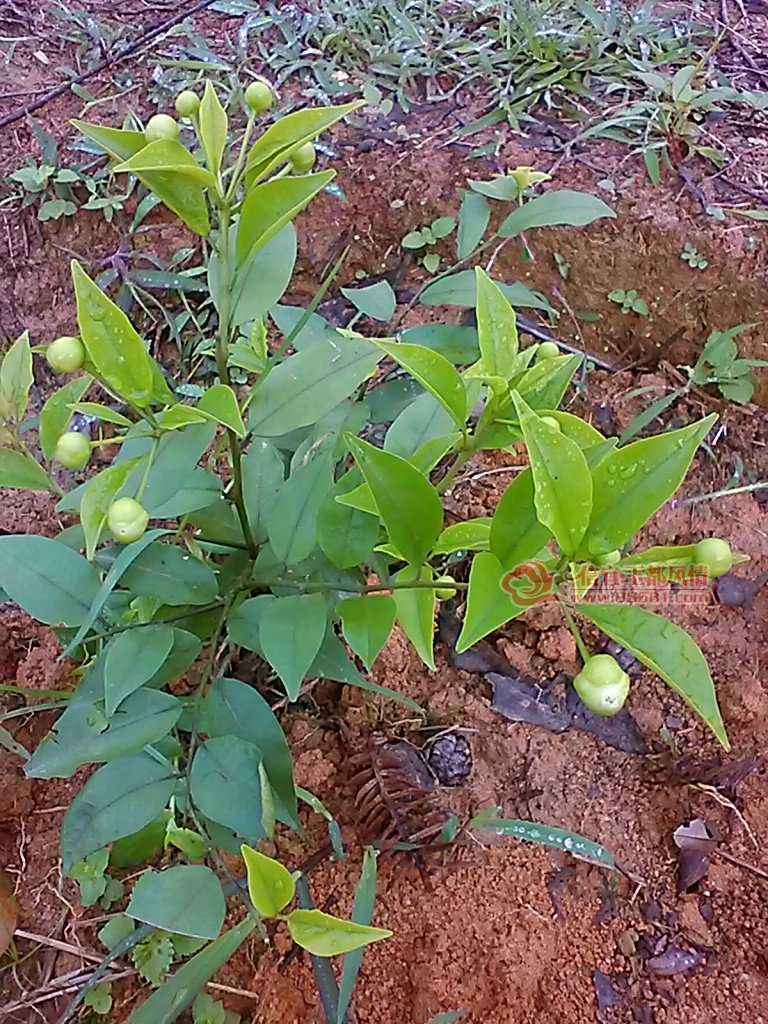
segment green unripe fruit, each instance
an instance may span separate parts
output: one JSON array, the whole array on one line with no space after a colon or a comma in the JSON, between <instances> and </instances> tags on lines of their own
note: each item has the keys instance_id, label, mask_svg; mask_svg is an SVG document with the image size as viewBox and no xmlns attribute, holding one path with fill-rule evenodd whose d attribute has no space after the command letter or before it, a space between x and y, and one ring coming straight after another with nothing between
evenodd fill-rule
<instances>
[{"instance_id":1,"label":"green unripe fruit","mask_svg":"<svg viewBox=\"0 0 768 1024\"><path fill-rule=\"evenodd\" d=\"M178 137L179 129L178 123L169 115L165 114L155 114L148 122L144 131L144 136L147 143L149 143L160 140L174 140Z\"/></svg>"},{"instance_id":2,"label":"green unripe fruit","mask_svg":"<svg viewBox=\"0 0 768 1024\"><path fill-rule=\"evenodd\" d=\"M536 361L537 363L547 359L551 359L560 355L560 351L557 345L553 342L546 341L539 345L536 354Z\"/></svg>"},{"instance_id":3,"label":"green unripe fruit","mask_svg":"<svg viewBox=\"0 0 768 1024\"><path fill-rule=\"evenodd\" d=\"M299 173L305 173L311 170L314 165L316 158L316 151L312 143L305 143L296 150L289 158L294 170Z\"/></svg>"},{"instance_id":4,"label":"green unripe fruit","mask_svg":"<svg viewBox=\"0 0 768 1024\"><path fill-rule=\"evenodd\" d=\"M73 336L62 336L52 342L48 347L45 354L47 362L56 373L72 373L82 367L86 357L86 350L80 338Z\"/></svg>"},{"instance_id":5,"label":"green unripe fruit","mask_svg":"<svg viewBox=\"0 0 768 1024\"><path fill-rule=\"evenodd\" d=\"M90 440L84 434L74 431L69 431L60 437L54 449L54 459L67 469L74 470L81 469L88 463L91 452Z\"/></svg>"},{"instance_id":6,"label":"green unripe fruit","mask_svg":"<svg viewBox=\"0 0 768 1024\"><path fill-rule=\"evenodd\" d=\"M273 105L274 99L274 94L271 88L267 82L262 80L257 80L248 85L245 91L245 101L250 110L257 114L265 111Z\"/></svg>"},{"instance_id":7,"label":"green unripe fruit","mask_svg":"<svg viewBox=\"0 0 768 1024\"><path fill-rule=\"evenodd\" d=\"M559 432L562 432L560 423L554 417L548 416L541 417L541 421L546 424L553 429Z\"/></svg>"},{"instance_id":8,"label":"green unripe fruit","mask_svg":"<svg viewBox=\"0 0 768 1024\"><path fill-rule=\"evenodd\" d=\"M630 678L612 655L600 654L590 658L572 681L578 695L587 708L597 715L610 716L617 714L624 705L630 689Z\"/></svg>"},{"instance_id":9,"label":"green unripe fruit","mask_svg":"<svg viewBox=\"0 0 768 1024\"><path fill-rule=\"evenodd\" d=\"M196 114L200 106L200 99L192 90L182 90L175 99L175 109L180 117L190 118Z\"/></svg>"},{"instance_id":10,"label":"green unripe fruit","mask_svg":"<svg viewBox=\"0 0 768 1024\"><path fill-rule=\"evenodd\" d=\"M116 500L109 506L107 518L107 525L115 540L122 544L128 544L140 539L145 532L148 524L149 517L147 511L133 498L125 497Z\"/></svg>"},{"instance_id":11,"label":"green unripe fruit","mask_svg":"<svg viewBox=\"0 0 768 1024\"><path fill-rule=\"evenodd\" d=\"M734 563L733 553L729 543L719 538L707 538L697 543L694 547L692 560L694 564L706 566L708 575L713 578L717 578L729 572Z\"/></svg>"},{"instance_id":12,"label":"green unripe fruit","mask_svg":"<svg viewBox=\"0 0 768 1024\"><path fill-rule=\"evenodd\" d=\"M435 592L438 599L443 600L447 600L453 598L458 591L454 585L456 581L454 577L450 575L442 575L434 581L438 586Z\"/></svg>"}]
</instances>

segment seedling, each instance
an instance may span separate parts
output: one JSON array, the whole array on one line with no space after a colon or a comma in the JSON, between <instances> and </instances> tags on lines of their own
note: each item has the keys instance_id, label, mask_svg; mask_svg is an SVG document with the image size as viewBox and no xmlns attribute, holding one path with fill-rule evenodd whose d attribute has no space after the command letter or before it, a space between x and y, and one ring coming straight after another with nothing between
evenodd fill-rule
<instances>
[{"instance_id":1,"label":"seedling","mask_svg":"<svg viewBox=\"0 0 768 1024\"><path fill-rule=\"evenodd\" d=\"M403 248L411 250L427 249L437 244L438 241L447 237L455 230L457 223L453 217L441 217L436 219L429 225L425 225L410 232L403 237L401 244ZM440 257L438 253L430 251L422 254L421 262L430 273L436 273L440 263Z\"/></svg>"},{"instance_id":2,"label":"seedling","mask_svg":"<svg viewBox=\"0 0 768 1024\"><path fill-rule=\"evenodd\" d=\"M613 289L607 296L611 301L620 305L623 314L634 313L640 316L648 316L649 312L647 304L643 299L639 297L637 290Z\"/></svg>"},{"instance_id":3,"label":"seedling","mask_svg":"<svg viewBox=\"0 0 768 1024\"><path fill-rule=\"evenodd\" d=\"M685 243L680 256L692 269L704 270L708 265L708 260L690 243Z\"/></svg>"}]
</instances>

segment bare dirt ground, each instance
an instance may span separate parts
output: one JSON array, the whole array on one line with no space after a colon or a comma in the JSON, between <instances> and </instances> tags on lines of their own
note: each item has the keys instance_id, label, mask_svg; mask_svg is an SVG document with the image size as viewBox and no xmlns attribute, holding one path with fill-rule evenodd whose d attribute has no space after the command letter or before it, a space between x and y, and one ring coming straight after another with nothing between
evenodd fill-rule
<instances>
[{"instance_id":1,"label":"bare dirt ground","mask_svg":"<svg viewBox=\"0 0 768 1024\"><path fill-rule=\"evenodd\" d=\"M421 870L406 858L392 857L381 866L375 923L392 928L394 938L367 951L354 998L359 1024L425 1024L440 1011L467 1009L466 1019L490 1024L687 1023L758 1024L768 1020L768 787L764 759L768 738L768 692L764 683L768 588L761 589L750 607L675 608L673 617L691 631L709 659L734 751L726 757L673 692L644 673L634 687L629 704L650 749L647 755L625 754L573 729L561 734L505 721L492 711L483 678L452 667L443 651L435 674L427 672L400 636L392 639L372 677L426 706L430 727L459 726L471 742L475 765L467 785L439 793L442 805L464 817L485 807L582 833L611 849L626 874L619 878L559 853L505 839L469 845ZM557 186L596 190L598 180L633 177L615 202L618 217L588 230L545 231L531 239L533 263L508 249L499 254L494 273L561 295L565 308L600 312L599 323L563 320L561 333L620 367L660 353L661 367L589 375L576 400L579 411L610 415L619 432L643 406L624 397L633 387L663 387L713 330L749 321L757 325L745 338L746 352L768 359L768 262L765 229L755 222L715 222L676 174L651 190L638 163L623 164L625 153L605 143L580 160L562 161L546 138L526 139L507 131L501 164L554 165ZM447 141L467 112L416 113L410 138L342 129L334 138L347 206L324 194L299 222L302 258L290 297L299 303L313 295L321 269L351 242L344 273L398 271L400 237L418 222L458 210L457 188L482 169ZM343 863L326 860L310 875L315 903L348 914L361 853L349 759L366 748L371 731L421 741L425 735L400 704L381 704L352 689L337 699L321 690L282 719L295 757L297 782L321 796L342 825L349 855ZM57 839L61 815L83 780L26 781L16 756L0 752L0 861L15 881L23 930L100 956L97 916L80 909L74 884L61 878ZM2 211L0 329L9 340L26 326L38 344L74 327L68 263L71 252L98 268L119 249L121 220L110 226L97 213L41 225L30 212L15 216ZM278 929L266 950L254 941L216 976L231 991L214 993L251 1022L323 1023L308 959L288 956L291 941ZM644 543L684 543L704 535L723 536L752 559L737 571L752 578L768 567L768 506L752 493L664 510L646 530ZM756 480L768 478L767 427L761 406L737 407L704 395L668 413L685 419L717 407L726 428L716 447L699 455L683 493L700 495L724 487L738 457ZM43 689L71 686L54 633L4 605L0 625L0 681ZM543 609L495 637L495 647L516 668L544 681L577 666L571 635ZM40 47L53 65L63 58L42 5L0 4L4 27L29 34L0 74L0 84L11 94L51 79L48 66L32 55ZM41 940L17 939L20 964L0 977L7 1005L86 962ZM704 818L723 838L705 879L691 893L677 894L673 829L696 816ZM506 484L505 458L470 465L450 496L452 510L464 517L491 513ZM61 526L47 498L2 493L0 530L53 533ZM19 120L0 135L0 170L6 173L36 151L27 124ZM306 837L279 836L276 848L287 863L302 864L326 841L325 827L308 818ZM60 140L73 138L67 119L80 113L80 100L66 93L35 114ZM649 318L625 317L605 296L615 287L635 287L653 303ZM67 1004L63 997L3 1013L8 1021L57 1021ZM123 1021L136 1003L140 985L131 977L114 985L113 1021ZM14 720L14 736L32 747L51 724L45 712ZM696 180L709 201L742 202L740 190L700 173ZM669 947L693 955L686 971L665 974L648 963ZM735 181L765 196L759 161L736 162ZM678 256L689 241L710 259L706 274L688 269ZM218 33L234 32L235 19L206 13L203 24ZM161 256L179 243L175 233L161 230L151 237ZM768 16L756 12L748 25L752 39L766 39ZM572 264L567 281L559 277L551 255L558 251ZM751 760L751 769L734 789L729 766ZM125 107L119 99L98 109L106 121ZM758 125L730 140L735 150L750 133L768 139ZM25 99L0 96L0 115ZM20 697L1 696L3 710L24 706ZM109 83L99 75L88 84L95 95ZM413 289L419 273L408 273L401 287Z\"/></svg>"}]
</instances>

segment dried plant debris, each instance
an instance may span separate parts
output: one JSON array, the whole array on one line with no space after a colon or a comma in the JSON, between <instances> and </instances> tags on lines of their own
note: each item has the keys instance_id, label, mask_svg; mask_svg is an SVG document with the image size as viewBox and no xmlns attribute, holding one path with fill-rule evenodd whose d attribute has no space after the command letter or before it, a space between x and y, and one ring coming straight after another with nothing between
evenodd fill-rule
<instances>
[{"instance_id":1,"label":"dried plant debris","mask_svg":"<svg viewBox=\"0 0 768 1024\"><path fill-rule=\"evenodd\" d=\"M730 573L725 574L717 579L715 586L715 591L717 599L721 604L729 606L740 607L746 611L751 611L752 603L759 589L768 577L768 572L763 572L754 580L738 577Z\"/></svg>"},{"instance_id":2,"label":"dried plant debris","mask_svg":"<svg viewBox=\"0 0 768 1024\"><path fill-rule=\"evenodd\" d=\"M452 787L460 785L468 779L472 769L473 760L469 739L456 729L449 729L431 738L425 746L424 751L428 765L441 785Z\"/></svg>"},{"instance_id":3,"label":"dried plant debris","mask_svg":"<svg viewBox=\"0 0 768 1024\"><path fill-rule=\"evenodd\" d=\"M437 840L450 816L440 805L436 791L436 780L420 750L406 741L375 736L366 752L353 758L352 762L358 770L349 784L356 790L355 800L361 832L367 841L382 841L385 847L399 842L409 844L426 845Z\"/></svg>"},{"instance_id":4,"label":"dried plant debris","mask_svg":"<svg viewBox=\"0 0 768 1024\"><path fill-rule=\"evenodd\" d=\"M673 834L673 839L679 850L677 888L679 893L690 892L707 874L711 857L717 847L719 839L713 829L700 817L678 827Z\"/></svg>"},{"instance_id":5,"label":"dried plant debris","mask_svg":"<svg viewBox=\"0 0 768 1024\"><path fill-rule=\"evenodd\" d=\"M648 960L647 965L649 970L656 974L668 976L681 974L691 970L702 962L702 955L670 944L662 953Z\"/></svg>"},{"instance_id":6,"label":"dried plant debris","mask_svg":"<svg viewBox=\"0 0 768 1024\"><path fill-rule=\"evenodd\" d=\"M598 1010L603 1011L622 1004L624 999L616 984L616 980L611 976L598 969L595 969L592 977Z\"/></svg>"}]
</instances>

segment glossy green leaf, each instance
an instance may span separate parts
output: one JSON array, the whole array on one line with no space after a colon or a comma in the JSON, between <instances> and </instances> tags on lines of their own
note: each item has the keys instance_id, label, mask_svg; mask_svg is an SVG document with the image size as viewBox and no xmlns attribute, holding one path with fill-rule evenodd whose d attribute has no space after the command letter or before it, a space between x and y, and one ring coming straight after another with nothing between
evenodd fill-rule
<instances>
[{"instance_id":1,"label":"glossy green leaf","mask_svg":"<svg viewBox=\"0 0 768 1024\"><path fill-rule=\"evenodd\" d=\"M77 314L81 337L90 361L97 373L115 394L140 407L149 406L153 391L153 376L151 362L143 342L122 310L117 307L84 272L78 262L73 260L71 265L77 304Z\"/></svg>"},{"instance_id":2,"label":"glossy green leaf","mask_svg":"<svg viewBox=\"0 0 768 1024\"><path fill-rule=\"evenodd\" d=\"M499 377L507 381L513 376L519 344L515 311L499 287L481 268L476 267L477 287L477 302L476 307L478 340L481 356L481 365L486 375Z\"/></svg>"},{"instance_id":3,"label":"glossy green leaf","mask_svg":"<svg viewBox=\"0 0 768 1024\"><path fill-rule=\"evenodd\" d=\"M260 644L266 658L278 674L284 685L289 699L293 701L297 699L303 679L314 661L325 636L327 615L327 600L321 593L303 594L278 598L266 607L260 621Z\"/></svg>"},{"instance_id":4,"label":"glossy green leaf","mask_svg":"<svg viewBox=\"0 0 768 1024\"><path fill-rule=\"evenodd\" d=\"M288 928L294 942L315 956L332 956L350 952L374 942L391 937L393 933L388 930L358 924L334 917L318 910L294 910L288 917Z\"/></svg>"},{"instance_id":5,"label":"glossy green leaf","mask_svg":"<svg viewBox=\"0 0 768 1024\"><path fill-rule=\"evenodd\" d=\"M384 443L384 449L409 460L421 446L437 437L446 436L454 425L453 417L433 395L426 393L421 395L400 413L387 431Z\"/></svg>"},{"instance_id":6,"label":"glossy green leaf","mask_svg":"<svg viewBox=\"0 0 768 1024\"><path fill-rule=\"evenodd\" d=\"M379 512L393 544L412 565L421 565L442 531L443 511L439 496L429 481L415 468L399 456L383 451L364 441L349 435L347 439L353 454L372 492Z\"/></svg>"},{"instance_id":7,"label":"glossy green leaf","mask_svg":"<svg viewBox=\"0 0 768 1024\"><path fill-rule=\"evenodd\" d=\"M150 680L160 671L174 644L174 628L169 625L157 624L133 630L127 630L117 635L108 645L104 670L105 713L110 719L123 700Z\"/></svg>"},{"instance_id":8,"label":"glossy green leaf","mask_svg":"<svg viewBox=\"0 0 768 1024\"><path fill-rule=\"evenodd\" d=\"M576 833L535 822L513 819L503 819L482 813L467 825L470 830L487 830L497 835L510 836L539 845L552 847L610 868L615 867L615 858L605 847Z\"/></svg>"},{"instance_id":9,"label":"glossy green leaf","mask_svg":"<svg viewBox=\"0 0 768 1024\"><path fill-rule=\"evenodd\" d=\"M381 322L387 323L394 314L397 302L396 296L389 282L383 280L369 286L359 287L341 288L342 294L364 315Z\"/></svg>"},{"instance_id":10,"label":"glossy green leaf","mask_svg":"<svg viewBox=\"0 0 768 1024\"><path fill-rule=\"evenodd\" d=\"M201 411L190 406L178 403L164 410L157 418L158 425L165 431L184 429L188 426L205 422L210 418Z\"/></svg>"},{"instance_id":11,"label":"glossy green leaf","mask_svg":"<svg viewBox=\"0 0 768 1024\"><path fill-rule=\"evenodd\" d=\"M603 443L606 439L597 429L580 417L561 410L543 410L539 410L539 415L551 417L558 422L564 435L575 441L585 451L596 445Z\"/></svg>"},{"instance_id":12,"label":"glossy green leaf","mask_svg":"<svg viewBox=\"0 0 768 1024\"><path fill-rule=\"evenodd\" d=\"M254 540L259 544L267 538L267 518L276 496L284 482L285 470L283 461L275 446L263 438L255 438L251 443L242 460L243 494L247 514Z\"/></svg>"},{"instance_id":13,"label":"glossy green leaf","mask_svg":"<svg viewBox=\"0 0 768 1024\"><path fill-rule=\"evenodd\" d=\"M434 652L434 621L436 605L436 597L434 589L424 587L410 588L398 588L393 590L397 620L419 656L431 671L435 671ZM427 566L417 567L409 565L397 573L394 578L397 583L414 582L431 582L433 577L431 569Z\"/></svg>"},{"instance_id":14,"label":"glossy green leaf","mask_svg":"<svg viewBox=\"0 0 768 1024\"><path fill-rule=\"evenodd\" d=\"M325 497L317 513L317 541L324 555L335 565L340 568L350 568L361 563L370 556L379 534L379 517L337 502L335 491L331 491Z\"/></svg>"},{"instance_id":15,"label":"glossy green leaf","mask_svg":"<svg viewBox=\"0 0 768 1024\"><path fill-rule=\"evenodd\" d=\"M323 456L318 456L295 470L282 486L266 516L268 537L275 556L287 566L294 565L306 558L317 544L317 519L319 510L333 484L330 459Z\"/></svg>"},{"instance_id":16,"label":"glossy green leaf","mask_svg":"<svg viewBox=\"0 0 768 1024\"><path fill-rule=\"evenodd\" d=\"M238 224L236 247L236 258L238 266L247 262L265 245L321 191L326 187L335 176L335 171L329 170L314 174L276 179L258 185L248 190L243 203Z\"/></svg>"},{"instance_id":17,"label":"glossy green leaf","mask_svg":"<svg viewBox=\"0 0 768 1024\"><path fill-rule=\"evenodd\" d=\"M695 564L695 544L683 545L655 546L622 558L620 563L620 567L638 566L636 567L667 565L684 565Z\"/></svg>"},{"instance_id":18,"label":"glossy green leaf","mask_svg":"<svg viewBox=\"0 0 768 1024\"><path fill-rule=\"evenodd\" d=\"M707 724L727 752L730 746L717 702L717 697L706 659L693 639L683 629L661 616L638 606L626 605L582 603L575 605L576 609L605 633L632 653L645 665L667 682Z\"/></svg>"},{"instance_id":19,"label":"glossy green leaf","mask_svg":"<svg viewBox=\"0 0 768 1024\"><path fill-rule=\"evenodd\" d=\"M384 594L369 594L339 601L336 606L336 611L340 617L344 639L352 650L358 655L369 670L386 643L394 625L396 606L392 597Z\"/></svg>"},{"instance_id":20,"label":"glossy green leaf","mask_svg":"<svg viewBox=\"0 0 768 1024\"><path fill-rule=\"evenodd\" d=\"M73 412L78 412L88 416L92 416L102 421L128 428L133 426L132 421L122 414L111 408L95 402L84 402L77 399L69 399L72 404L68 407ZM77 383L82 389L80 393L84 393L91 379L87 374L70 382L70 385Z\"/></svg>"},{"instance_id":21,"label":"glossy green leaf","mask_svg":"<svg viewBox=\"0 0 768 1024\"><path fill-rule=\"evenodd\" d=\"M364 101L355 101L335 107L321 107L299 110L280 118L273 124L256 140L249 153L246 166L246 180L249 190L255 182L267 177L297 149L314 138L350 113L364 105Z\"/></svg>"},{"instance_id":22,"label":"glossy green leaf","mask_svg":"<svg viewBox=\"0 0 768 1024\"><path fill-rule=\"evenodd\" d=\"M539 521L553 533L564 553L570 555L575 553L587 529L592 505L592 480L585 457L577 444L534 414L524 401L513 392L513 397L528 451L534 483L534 499Z\"/></svg>"},{"instance_id":23,"label":"glossy green leaf","mask_svg":"<svg viewBox=\"0 0 768 1024\"><path fill-rule=\"evenodd\" d=\"M215 939L219 934L224 921L226 906L221 884L211 868L200 865L180 865L157 871L150 869L141 874L135 884L125 913L132 918L169 932L204 939Z\"/></svg>"},{"instance_id":24,"label":"glossy green leaf","mask_svg":"<svg viewBox=\"0 0 768 1024\"><path fill-rule=\"evenodd\" d=\"M476 330L472 327L459 324L426 324L404 329L400 335L402 342L418 344L438 351L453 363L459 365L466 365L475 362L479 356Z\"/></svg>"},{"instance_id":25,"label":"glossy green leaf","mask_svg":"<svg viewBox=\"0 0 768 1024\"><path fill-rule=\"evenodd\" d=\"M86 558L92 560L106 523L110 505L122 492L130 475L138 463L145 460L134 459L129 462L115 464L103 470L89 480L84 489L80 506L80 517L85 539Z\"/></svg>"},{"instance_id":26,"label":"glossy green leaf","mask_svg":"<svg viewBox=\"0 0 768 1024\"><path fill-rule=\"evenodd\" d=\"M419 297L420 303L431 306L451 305L467 307L474 307L476 303L476 279L474 270L464 270L438 279L426 287ZM508 285L498 281L499 287L512 305L516 307L527 307L550 311L551 307L545 298L519 282Z\"/></svg>"},{"instance_id":27,"label":"glossy green leaf","mask_svg":"<svg viewBox=\"0 0 768 1024\"><path fill-rule=\"evenodd\" d=\"M9 348L0 362L0 418L19 424L23 418L26 410L29 392L33 382L32 355L26 330Z\"/></svg>"},{"instance_id":28,"label":"glossy green leaf","mask_svg":"<svg viewBox=\"0 0 768 1024\"><path fill-rule=\"evenodd\" d=\"M465 190L463 197L459 217L457 241L457 255L459 260L465 260L480 243L487 228L490 217L490 205L485 197L473 191Z\"/></svg>"},{"instance_id":29,"label":"glossy green leaf","mask_svg":"<svg viewBox=\"0 0 768 1024\"><path fill-rule=\"evenodd\" d=\"M175 784L173 769L149 754L141 752L115 761L97 770L86 782L65 814L61 828L61 847L64 872L68 874L75 863L97 850L120 838L136 833L161 813L172 795Z\"/></svg>"},{"instance_id":30,"label":"glossy green leaf","mask_svg":"<svg viewBox=\"0 0 768 1024\"><path fill-rule=\"evenodd\" d=\"M86 411L76 407L92 381L90 375L84 374L71 380L47 399L40 412L39 429L40 446L46 461L51 462L57 441L66 430L74 411Z\"/></svg>"},{"instance_id":31,"label":"glossy green leaf","mask_svg":"<svg viewBox=\"0 0 768 1024\"><path fill-rule=\"evenodd\" d=\"M227 139L228 118L215 90L212 82L209 78L206 82L203 97L198 111L199 123L198 133L208 169L214 176L218 176L221 166Z\"/></svg>"},{"instance_id":32,"label":"glossy green leaf","mask_svg":"<svg viewBox=\"0 0 768 1024\"><path fill-rule=\"evenodd\" d=\"M253 905L263 918L274 918L292 901L295 891L295 884L293 876L284 866L277 861L244 844L240 849L246 868L249 897Z\"/></svg>"},{"instance_id":33,"label":"glossy green leaf","mask_svg":"<svg viewBox=\"0 0 768 1024\"><path fill-rule=\"evenodd\" d=\"M122 576L122 585L137 595L156 598L166 604L174 606L183 605L204 605L214 600L218 594L218 585L215 576L209 566L180 548L169 544L153 543L140 554Z\"/></svg>"},{"instance_id":34,"label":"glossy green leaf","mask_svg":"<svg viewBox=\"0 0 768 1024\"><path fill-rule=\"evenodd\" d=\"M432 551L433 555L452 553L456 551L473 550L487 550L489 546L492 523L490 518L481 517L453 524L442 531Z\"/></svg>"},{"instance_id":35,"label":"glossy green leaf","mask_svg":"<svg viewBox=\"0 0 768 1024\"><path fill-rule=\"evenodd\" d=\"M145 147L147 143L143 132L111 128L74 119L70 123L91 141L101 147L114 158L125 161Z\"/></svg>"},{"instance_id":36,"label":"glossy green leaf","mask_svg":"<svg viewBox=\"0 0 768 1024\"><path fill-rule=\"evenodd\" d=\"M150 143L133 156L116 166L115 170L133 174L171 210L178 215L191 230L206 237L211 231L204 185L212 186L215 182L210 173L201 168L192 155L178 140L161 139Z\"/></svg>"},{"instance_id":37,"label":"glossy green leaf","mask_svg":"<svg viewBox=\"0 0 768 1024\"><path fill-rule=\"evenodd\" d=\"M33 458L18 451L7 449L0 449L0 487L15 488L43 491L51 490L51 484L44 470Z\"/></svg>"},{"instance_id":38,"label":"glossy green leaf","mask_svg":"<svg viewBox=\"0 0 768 1024\"><path fill-rule=\"evenodd\" d=\"M215 384L207 389L197 405L197 409L234 432L240 438L245 437L245 430L237 399L231 387L224 384Z\"/></svg>"},{"instance_id":39,"label":"glossy green leaf","mask_svg":"<svg viewBox=\"0 0 768 1024\"><path fill-rule=\"evenodd\" d=\"M356 886L351 917L354 923L368 927L372 920L376 896L377 854L373 847L367 846L364 850L362 870L360 878ZM363 949L358 949L346 954L343 961L337 1010L335 1024L344 1024L345 1017L363 958Z\"/></svg>"},{"instance_id":40,"label":"glossy green leaf","mask_svg":"<svg viewBox=\"0 0 768 1024\"><path fill-rule=\"evenodd\" d=\"M494 513L490 531L489 546L492 553L506 569L510 570L534 557L552 537L550 530L539 521L534 499L534 479L531 470L527 468L517 475L504 493Z\"/></svg>"},{"instance_id":41,"label":"glossy green leaf","mask_svg":"<svg viewBox=\"0 0 768 1024\"><path fill-rule=\"evenodd\" d=\"M51 625L77 626L85 617L99 589L100 580L97 572L81 555L59 542L38 535L11 535L0 537L0 586L8 596L38 621Z\"/></svg>"},{"instance_id":42,"label":"glossy green leaf","mask_svg":"<svg viewBox=\"0 0 768 1024\"><path fill-rule=\"evenodd\" d=\"M526 608L514 603L511 596L502 587L502 580L505 574L505 570L500 561L490 552L480 552L474 556L470 572L466 611L461 632L456 644L456 651L461 652L466 650L478 641L505 623L523 612Z\"/></svg>"},{"instance_id":43,"label":"glossy green leaf","mask_svg":"<svg viewBox=\"0 0 768 1024\"><path fill-rule=\"evenodd\" d=\"M528 369L522 377L514 386L530 407L535 410L554 409L559 405L575 373L582 361L582 357L578 355L562 355L538 363Z\"/></svg>"},{"instance_id":44,"label":"glossy green leaf","mask_svg":"<svg viewBox=\"0 0 768 1024\"><path fill-rule=\"evenodd\" d=\"M467 395L464 383L456 368L438 352L421 346L412 344L371 339L371 342L401 366L443 405L453 418L459 428L463 428L467 417Z\"/></svg>"},{"instance_id":45,"label":"glossy green leaf","mask_svg":"<svg viewBox=\"0 0 768 1024\"><path fill-rule=\"evenodd\" d=\"M594 503L585 543L586 552L592 555L605 553L621 547L674 493L680 485L699 446L717 419L714 413L702 420L681 429L634 442L607 455L593 471Z\"/></svg>"},{"instance_id":46,"label":"glossy green leaf","mask_svg":"<svg viewBox=\"0 0 768 1024\"><path fill-rule=\"evenodd\" d=\"M230 959L255 927L255 922L251 917L246 919L194 956L143 1003L133 1010L126 1024L173 1024L190 1005L214 974Z\"/></svg>"},{"instance_id":47,"label":"glossy green leaf","mask_svg":"<svg viewBox=\"0 0 768 1024\"><path fill-rule=\"evenodd\" d=\"M236 736L207 739L195 752L190 773L191 796L196 807L207 817L246 837L257 839L263 837L261 789L259 774L261 755L257 746Z\"/></svg>"},{"instance_id":48,"label":"glossy green leaf","mask_svg":"<svg viewBox=\"0 0 768 1024\"><path fill-rule=\"evenodd\" d=\"M565 225L582 227L602 218L615 218L616 214L609 206L597 197L589 193L570 190L553 190L526 201L505 218L498 231L498 235L503 238L512 238L533 228Z\"/></svg>"},{"instance_id":49,"label":"glossy green leaf","mask_svg":"<svg viewBox=\"0 0 768 1024\"><path fill-rule=\"evenodd\" d=\"M381 357L367 340L340 336L334 341L321 341L286 359L271 372L258 387L250 412L248 424L250 431L256 436L277 437L316 422L352 393L373 374Z\"/></svg>"}]
</instances>

